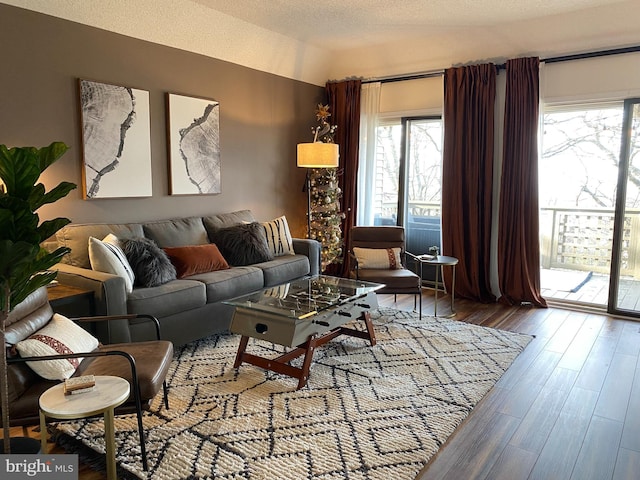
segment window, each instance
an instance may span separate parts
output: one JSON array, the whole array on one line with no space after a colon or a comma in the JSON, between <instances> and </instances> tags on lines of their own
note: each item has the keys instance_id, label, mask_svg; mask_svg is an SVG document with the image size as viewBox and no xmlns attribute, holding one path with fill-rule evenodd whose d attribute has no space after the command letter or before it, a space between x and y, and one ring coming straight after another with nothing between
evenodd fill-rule
<instances>
[{"instance_id":1,"label":"window","mask_svg":"<svg viewBox=\"0 0 640 480\"><path fill-rule=\"evenodd\" d=\"M368 214L360 217L369 219L367 224L378 225L400 225L406 228L407 251L417 254L427 253L430 246L441 248L440 235L440 222L442 179L442 147L443 125L441 117L405 117L392 119L380 119L376 131L375 158L368 160L374 164L368 181L360 184L359 189L369 189L370 205L365 205ZM364 207L359 204L359 210Z\"/></svg>"}]
</instances>

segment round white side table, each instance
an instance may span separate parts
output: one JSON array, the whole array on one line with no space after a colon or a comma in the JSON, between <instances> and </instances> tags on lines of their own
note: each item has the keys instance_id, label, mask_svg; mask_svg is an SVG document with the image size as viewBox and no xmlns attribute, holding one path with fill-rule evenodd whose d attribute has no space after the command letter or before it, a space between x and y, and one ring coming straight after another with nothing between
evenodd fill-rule
<instances>
[{"instance_id":1,"label":"round white side table","mask_svg":"<svg viewBox=\"0 0 640 480\"><path fill-rule=\"evenodd\" d=\"M129 382L123 378L112 376L95 376L95 388L91 391L77 394L65 395L63 389L64 384L61 383L50 388L41 395L39 400L42 453L46 452L47 437L46 422L46 417L58 419L77 419L104 414L107 478L116 480L114 416L114 409L126 401L129 396L130 390Z\"/></svg>"},{"instance_id":2,"label":"round white side table","mask_svg":"<svg viewBox=\"0 0 640 480\"><path fill-rule=\"evenodd\" d=\"M424 264L435 266L436 270L435 283L435 293L434 314L437 318L438 290L439 292L439 273L444 274L442 270L444 266L451 266L452 268L451 308L451 314L444 316L447 318L453 317L457 314L454 309L455 283L455 270L459 260L455 257L439 255L434 257L424 255L417 257L419 261ZM442 277L442 284L444 287L444 280Z\"/></svg>"}]
</instances>

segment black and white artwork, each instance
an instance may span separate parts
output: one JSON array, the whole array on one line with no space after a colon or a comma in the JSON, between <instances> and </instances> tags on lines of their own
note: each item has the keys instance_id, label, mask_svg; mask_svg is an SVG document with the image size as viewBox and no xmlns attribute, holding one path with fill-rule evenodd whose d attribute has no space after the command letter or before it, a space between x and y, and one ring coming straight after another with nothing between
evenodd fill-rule
<instances>
[{"instance_id":1,"label":"black and white artwork","mask_svg":"<svg viewBox=\"0 0 640 480\"><path fill-rule=\"evenodd\" d=\"M221 192L220 146L219 127L219 102L211 100L172 94L167 94L168 130L168 145L170 164L170 194L174 195L187 194L217 194Z\"/></svg>"},{"instance_id":2,"label":"black and white artwork","mask_svg":"<svg viewBox=\"0 0 640 480\"><path fill-rule=\"evenodd\" d=\"M84 199L128 197L147 197L152 195L149 99L149 93L143 90L85 80L80 80L80 95L83 147L83 175Z\"/></svg>"}]
</instances>

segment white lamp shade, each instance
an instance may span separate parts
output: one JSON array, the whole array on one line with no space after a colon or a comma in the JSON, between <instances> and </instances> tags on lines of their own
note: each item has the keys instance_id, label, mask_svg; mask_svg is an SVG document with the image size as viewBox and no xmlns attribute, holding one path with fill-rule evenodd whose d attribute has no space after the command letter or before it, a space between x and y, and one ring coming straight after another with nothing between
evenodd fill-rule
<instances>
[{"instance_id":1,"label":"white lamp shade","mask_svg":"<svg viewBox=\"0 0 640 480\"><path fill-rule=\"evenodd\" d=\"M313 143L302 143L297 145L297 167L316 168L328 168L337 167L339 163L339 149L338 145L334 143L315 142Z\"/></svg>"}]
</instances>

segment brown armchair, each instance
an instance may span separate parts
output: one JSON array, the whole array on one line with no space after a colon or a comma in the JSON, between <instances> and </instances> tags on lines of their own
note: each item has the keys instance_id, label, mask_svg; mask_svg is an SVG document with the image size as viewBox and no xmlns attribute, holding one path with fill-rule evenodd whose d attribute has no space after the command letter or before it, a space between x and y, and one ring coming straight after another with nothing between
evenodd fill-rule
<instances>
[{"instance_id":1,"label":"brown armchair","mask_svg":"<svg viewBox=\"0 0 640 480\"><path fill-rule=\"evenodd\" d=\"M378 294L414 294L414 310L418 300L420 319L422 314L421 277L407 268L407 259L417 263L416 257L405 250L405 231L403 227L395 226L357 226L351 228L350 235L349 253L352 259L352 266L351 277L357 279L378 283L385 284L384 288L377 291Z\"/></svg>"},{"instance_id":2,"label":"brown armchair","mask_svg":"<svg viewBox=\"0 0 640 480\"><path fill-rule=\"evenodd\" d=\"M6 323L6 353L9 364L8 373L8 380L10 407L10 425L15 426L37 425L39 421L39 396L60 380L48 380L35 373L25 362L38 362L55 359L83 358L73 376L86 375L109 375L121 377L129 381L131 394L128 400L120 407L116 408L115 414L136 412L137 416L143 468L148 469L141 410L149 408L153 399L159 391L163 390L165 408L168 408L168 389L165 381L173 356L173 346L171 342L160 340L160 328L157 319L149 315L136 314L107 317L88 317L73 320L77 322L96 322L126 319L130 322L155 321L157 339L151 341L105 345L100 345L92 352L79 352L68 354L45 356L22 357L17 353L15 345L22 340L26 339L46 326L53 318L53 311L48 301L46 287L42 287L28 297L11 312Z\"/></svg>"}]
</instances>

